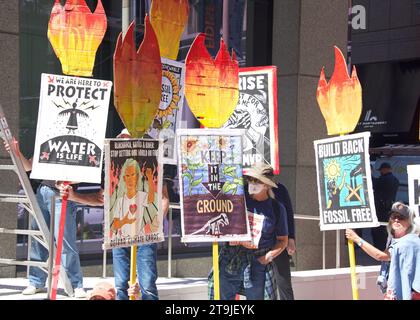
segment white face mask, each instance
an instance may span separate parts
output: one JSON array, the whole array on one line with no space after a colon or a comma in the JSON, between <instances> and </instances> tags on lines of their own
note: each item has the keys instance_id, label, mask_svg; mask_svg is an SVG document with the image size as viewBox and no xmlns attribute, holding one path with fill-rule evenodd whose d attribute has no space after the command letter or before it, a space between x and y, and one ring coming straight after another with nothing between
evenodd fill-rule
<instances>
[{"instance_id":1,"label":"white face mask","mask_svg":"<svg viewBox=\"0 0 420 320\"><path fill-rule=\"evenodd\" d=\"M264 187L264 184L256 183L251 183L251 181L248 185L248 191L250 195L254 194L258 194L263 191Z\"/></svg>"}]
</instances>

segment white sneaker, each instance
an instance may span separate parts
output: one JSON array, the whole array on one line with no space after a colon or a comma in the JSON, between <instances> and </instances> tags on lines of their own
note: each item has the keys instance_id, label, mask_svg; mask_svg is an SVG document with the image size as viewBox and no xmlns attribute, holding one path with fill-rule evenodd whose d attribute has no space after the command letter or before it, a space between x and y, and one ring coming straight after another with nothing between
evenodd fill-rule
<instances>
[{"instance_id":1,"label":"white sneaker","mask_svg":"<svg viewBox=\"0 0 420 320\"><path fill-rule=\"evenodd\" d=\"M30 284L27 288L22 291L22 294L25 295L33 295L35 294L43 291L43 288L37 288L31 285Z\"/></svg>"},{"instance_id":2,"label":"white sneaker","mask_svg":"<svg viewBox=\"0 0 420 320\"><path fill-rule=\"evenodd\" d=\"M82 288L75 288L74 291L74 297L76 298L83 299L81 298L86 298L87 296L87 295L86 291Z\"/></svg>"}]
</instances>

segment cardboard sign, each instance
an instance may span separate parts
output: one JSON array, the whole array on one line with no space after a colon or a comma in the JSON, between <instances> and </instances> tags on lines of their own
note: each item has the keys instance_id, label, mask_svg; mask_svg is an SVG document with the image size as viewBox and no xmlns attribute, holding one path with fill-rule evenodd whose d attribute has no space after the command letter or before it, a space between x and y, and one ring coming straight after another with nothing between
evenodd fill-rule
<instances>
[{"instance_id":1,"label":"cardboard sign","mask_svg":"<svg viewBox=\"0 0 420 320\"><path fill-rule=\"evenodd\" d=\"M161 209L162 185L162 166L161 162L162 152L161 144L158 140L138 139L105 139L105 146L106 155L105 162L105 189L104 196L105 204L104 208L105 222L104 248L127 247L140 244L160 242L164 240L163 229L163 214Z\"/></svg>"},{"instance_id":2,"label":"cardboard sign","mask_svg":"<svg viewBox=\"0 0 420 320\"><path fill-rule=\"evenodd\" d=\"M184 89L185 67L182 63L168 59L162 58L162 93L159 107L151 126L145 134L154 139L162 138L164 142L163 149L163 163L176 164L176 146L175 131L180 125L184 100Z\"/></svg>"},{"instance_id":3,"label":"cardboard sign","mask_svg":"<svg viewBox=\"0 0 420 320\"><path fill-rule=\"evenodd\" d=\"M103 151L103 142L105 135L107 119L112 82L108 81L64 76L49 74L42 74L41 79L40 101L31 179L40 179L100 183L101 179Z\"/></svg>"},{"instance_id":4,"label":"cardboard sign","mask_svg":"<svg viewBox=\"0 0 420 320\"><path fill-rule=\"evenodd\" d=\"M231 130L189 129L177 131L181 205L181 215L182 241L187 242L241 241L250 240L249 226L246 212L242 172L242 138L243 130Z\"/></svg>"},{"instance_id":5,"label":"cardboard sign","mask_svg":"<svg viewBox=\"0 0 420 320\"><path fill-rule=\"evenodd\" d=\"M369 140L370 132L344 136L340 137L314 141L315 152L316 156L318 190L320 217L320 226L321 230L334 230L350 228L358 228L375 227L379 225L376 215L373 194L370 165L369 160Z\"/></svg>"},{"instance_id":6,"label":"cardboard sign","mask_svg":"<svg viewBox=\"0 0 420 320\"><path fill-rule=\"evenodd\" d=\"M239 98L238 103L233 113L224 125L225 128L237 128L246 129L245 134L243 156L243 167L249 167L258 162L264 162L269 164L273 167L275 175L279 173L278 129L277 102L277 78L275 65L266 67L244 68L239 69Z\"/></svg>"}]
</instances>

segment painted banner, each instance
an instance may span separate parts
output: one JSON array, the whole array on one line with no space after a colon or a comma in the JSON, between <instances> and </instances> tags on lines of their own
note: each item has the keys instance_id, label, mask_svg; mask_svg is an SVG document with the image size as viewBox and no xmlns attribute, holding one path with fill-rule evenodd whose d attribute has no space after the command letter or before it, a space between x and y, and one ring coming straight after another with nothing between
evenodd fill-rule
<instances>
[{"instance_id":1,"label":"painted banner","mask_svg":"<svg viewBox=\"0 0 420 320\"><path fill-rule=\"evenodd\" d=\"M266 67L240 68L239 77L239 100L234 112L224 126L226 128L241 128L246 129L245 134L243 156L243 167L249 167L258 162L264 162L270 164L274 169L275 174L279 173L278 129L277 104L277 78L275 65Z\"/></svg>"},{"instance_id":2,"label":"painted banner","mask_svg":"<svg viewBox=\"0 0 420 320\"><path fill-rule=\"evenodd\" d=\"M162 93L159 108L151 126L146 133L148 136L154 139L160 138L164 140L163 151L163 163L176 164L176 146L175 131L179 126L181 119L184 100L185 67L182 63L168 59L162 58Z\"/></svg>"},{"instance_id":3,"label":"painted banner","mask_svg":"<svg viewBox=\"0 0 420 320\"><path fill-rule=\"evenodd\" d=\"M418 218L419 214L420 208L420 165L409 165L408 167L407 165L408 179L408 183L409 203L410 207L414 210Z\"/></svg>"},{"instance_id":4,"label":"painted banner","mask_svg":"<svg viewBox=\"0 0 420 320\"><path fill-rule=\"evenodd\" d=\"M334 230L350 228L358 228L375 227L379 225L377 220L374 202L369 157L369 132L356 134L321 140L314 141L315 152L316 157L318 193L320 213L320 226L321 230Z\"/></svg>"},{"instance_id":5,"label":"painted banner","mask_svg":"<svg viewBox=\"0 0 420 320\"><path fill-rule=\"evenodd\" d=\"M112 82L108 81L48 74L42 74L41 81L40 99L33 165L31 179L40 179L100 183L101 179L103 152L103 142L105 135Z\"/></svg>"},{"instance_id":6,"label":"painted banner","mask_svg":"<svg viewBox=\"0 0 420 320\"><path fill-rule=\"evenodd\" d=\"M182 242L247 241L251 239L245 204L242 170L242 148L243 130L209 129L187 129L177 130L178 148L178 164L180 182Z\"/></svg>"},{"instance_id":7,"label":"painted banner","mask_svg":"<svg viewBox=\"0 0 420 320\"><path fill-rule=\"evenodd\" d=\"M104 248L128 247L148 243L152 243L164 241L163 228L163 214L161 208L162 186L162 165L160 160L162 156L162 148L159 140L139 139L105 139L105 189L104 196L105 204L104 208L105 222Z\"/></svg>"}]
</instances>

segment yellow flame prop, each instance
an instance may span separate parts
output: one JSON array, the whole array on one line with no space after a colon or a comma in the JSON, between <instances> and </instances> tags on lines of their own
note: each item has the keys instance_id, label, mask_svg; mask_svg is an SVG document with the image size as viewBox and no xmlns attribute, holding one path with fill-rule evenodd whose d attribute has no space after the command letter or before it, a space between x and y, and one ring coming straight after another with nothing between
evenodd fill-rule
<instances>
[{"instance_id":1,"label":"yellow flame prop","mask_svg":"<svg viewBox=\"0 0 420 320\"><path fill-rule=\"evenodd\" d=\"M152 2L150 14L151 23L154 29L159 42L160 52L161 56L169 59L176 60L178 55L180 39L183 31L188 21L189 5L187 0L153 0Z\"/></svg>"},{"instance_id":2,"label":"yellow flame prop","mask_svg":"<svg viewBox=\"0 0 420 320\"><path fill-rule=\"evenodd\" d=\"M328 83L325 77L324 66L322 69L317 90L317 100L323 116L327 124L328 135L343 134L352 132L356 127L362 111L362 89L354 66L353 69L351 79L348 73L345 58L339 48L335 46L335 66L333 75Z\"/></svg>"},{"instance_id":3,"label":"yellow flame prop","mask_svg":"<svg viewBox=\"0 0 420 320\"><path fill-rule=\"evenodd\" d=\"M96 52L104 37L107 27L107 21L104 9L101 0L99 0L95 12L92 13L84 0L68 0L63 8L59 0L56 0L51 13L48 28L48 38L54 50L62 65L63 74L78 76L92 76Z\"/></svg>"},{"instance_id":4,"label":"yellow flame prop","mask_svg":"<svg viewBox=\"0 0 420 320\"><path fill-rule=\"evenodd\" d=\"M220 128L229 118L233 112L237 104L239 96L239 69L234 52L231 58L224 42L221 38L219 52L213 61L204 44L205 38L205 34L199 34L194 41L190 49L186 59L186 70L185 93L189 106L192 112L203 125L208 128Z\"/></svg>"}]
</instances>

